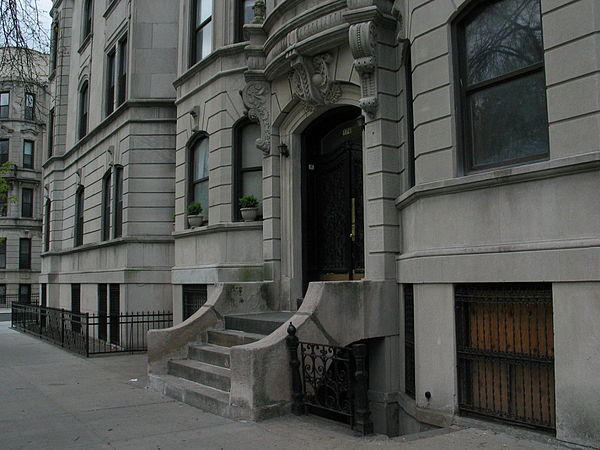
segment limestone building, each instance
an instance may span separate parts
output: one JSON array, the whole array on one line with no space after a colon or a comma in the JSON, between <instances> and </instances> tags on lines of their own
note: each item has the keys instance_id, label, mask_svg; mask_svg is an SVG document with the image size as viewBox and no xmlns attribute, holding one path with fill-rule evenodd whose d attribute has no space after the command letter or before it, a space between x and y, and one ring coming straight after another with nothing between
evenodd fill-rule
<instances>
[{"instance_id":1,"label":"limestone building","mask_svg":"<svg viewBox=\"0 0 600 450\"><path fill-rule=\"evenodd\" d=\"M81 304L93 311L106 288L102 284L118 285L122 309L171 304L178 325L149 335L149 368L153 387L175 397L225 416L259 419L288 412L292 395L284 321L293 321L301 341L341 346L364 342L369 350L369 403L375 431L391 435L468 420L495 420L537 427L569 442L585 444L600 442L598 404L600 286L599 217L600 100L598 90L600 10L595 1L299 0L236 1L184 0L173 4L118 0L75 3L56 1L53 11L57 26L56 71L50 82L56 93L53 151L44 168L52 204L50 251L43 254L43 276L51 301L69 306L72 285L81 285ZM259 198L258 221L242 222L237 200L247 193ZM190 227L187 208L194 200L203 204L203 224Z\"/></svg>"},{"instance_id":2,"label":"limestone building","mask_svg":"<svg viewBox=\"0 0 600 450\"><path fill-rule=\"evenodd\" d=\"M11 168L4 176L9 186L6 199L0 207L0 235L4 240L0 245L0 304L7 305L14 301L28 302L38 302L38 277L40 270L40 262L43 191L41 181L42 150L44 146L47 112L46 101L47 55L31 50L21 50L14 48L2 48L3 60L7 61L0 70L0 164L11 162ZM16 68L22 60L28 67Z\"/></svg>"}]
</instances>

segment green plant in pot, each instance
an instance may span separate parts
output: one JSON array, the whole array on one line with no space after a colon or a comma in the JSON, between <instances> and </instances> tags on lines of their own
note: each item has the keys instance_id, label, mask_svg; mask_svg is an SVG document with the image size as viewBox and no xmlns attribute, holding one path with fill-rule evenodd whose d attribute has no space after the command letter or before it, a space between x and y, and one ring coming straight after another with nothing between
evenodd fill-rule
<instances>
[{"instance_id":1,"label":"green plant in pot","mask_svg":"<svg viewBox=\"0 0 600 450\"><path fill-rule=\"evenodd\" d=\"M200 202L194 201L189 204L187 208L187 214L188 222L190 227L197 227L202 225L204 219L202 214L201 214L203 210L202 206Z\"/></svg>"},{"instance_id":2,"label":"green plant in pot","mask_svg":"<svg viewBox=\"0 0 600 450\"><path fill-rule=\"evenodd\" d=\"M258 207L259 201L255 196L251 194L247 194L239 199L239 204L241 215L244 221L253 221L256 219L258 212Z\"/></svg>"}]
</instances>

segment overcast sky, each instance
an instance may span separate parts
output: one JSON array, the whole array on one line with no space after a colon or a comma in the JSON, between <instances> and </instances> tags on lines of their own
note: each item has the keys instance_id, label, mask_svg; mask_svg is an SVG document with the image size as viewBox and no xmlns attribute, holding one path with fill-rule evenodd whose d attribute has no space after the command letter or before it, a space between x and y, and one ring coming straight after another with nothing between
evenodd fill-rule
<instances>
[{"instance_id":1,"label":"overcast sky","mask_svg":"<svg viewBox=\"0 0 600 450\"><path fill-rule=\"evenodd\" d=\"M48 13L52 6L52 0L37 0L38 4L38 8L40 9L41 17L47 33L49 34L51 23L51 19Z\"/></svg>"}]
</instances>

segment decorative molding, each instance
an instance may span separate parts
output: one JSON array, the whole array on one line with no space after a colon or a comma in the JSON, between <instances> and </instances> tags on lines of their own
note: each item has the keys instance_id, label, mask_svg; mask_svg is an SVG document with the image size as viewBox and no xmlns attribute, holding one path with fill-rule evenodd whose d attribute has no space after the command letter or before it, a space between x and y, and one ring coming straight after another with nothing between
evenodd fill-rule
<instances>
[{"instance_id":1,"label":"decorative molding","mask_svg":"<svg viewBox=\"0 0 600 450\"><path fill-rule=\"evenodd\" d=\"M4 125L0 125L0 130L9 134L10 134L14 133L14 129L9 128Z\"/></svg>"},{"instance_id":2,"label":"decorative molding","mask_svg":"<svg viewBox=\"0 0 600 450\"><path fill-rule=\"evenodd\" d=\"M190 117L190 127L192 134L196 132L200 131L199 116L200 118L200 108L197 104L189 111Z\"/></svg>"},{"instance_id":3,"label":"decorative molding","mask_svg":"<svg viewBox=\"0 0 600 450\"><path fill-rule=\"evenodd\" d=\"M358 73L361 80L361 97L359 104L369 117L374 117L377 111L378 107L376 72L377 63L376 58L376 49L377 35L375 25L373 21L369 21L351 25L349 31L349 41L352 54L354 58L354 66Z\"/></svg>"},{"instance_id":4,"label":"decorative molding","mask_svg":"<svg viewBox=\"0 0 600 450\"><path fill-rule=\"evenodd\" d=\"M256 146L266 155L270 154L271 146L271 137L270 106L270 84L265 81L249 81L241 92L242 99L246 109L245 113L250 120L259 123L261 130L261 137L256 140Z\"/></svg>"},{"instance_id":5,"label":"decorative molding","mask_svg":"<svg viewBox=\"0 0 600 450\"><path fill-rule=\"evenodd\" d=\"M333 57L328 53L321 54L313 57L306 57L295 51L287 55L293 69L289 76L293 96L302 102L308 112L313 112L316 106L336 103L339 99L341 95L341 88L338 83L334 82L330 74L330 67Z\"/></svg>"},{"instance_id":6,"label":"decorative molding","mask_svg":"<svg viewBox=\"0 0 600 450\"><path fill-rule=\"evenodd\" d=\"M253 22L255 24L261 24L264 22L266 15L266 5L264 0L256 0L254 5L252 8L255 16Z\"/></svg>"},{"instance_id":7,"label":"decorative molding","mask_svg":"<svg viewBox=\"0 0 600 450\"><path fill-rule=\"evenodd\" d=\"M26 128L21 130L21 134L30 134L34 136L40 135L38 134L40 133L36 130L32 128Z\"/></svg>"},{"instance_id":8,"label":"decorative molding","mask_svg":"<svg viewBox=\"0 0 600 450\"><path fill-rule=\"evenodd\" d=\"M105 153L106 158L105 169L105 170L109 170L114 164L114 146L110 145L107 149Z\"/></svg>"}]
</instances>

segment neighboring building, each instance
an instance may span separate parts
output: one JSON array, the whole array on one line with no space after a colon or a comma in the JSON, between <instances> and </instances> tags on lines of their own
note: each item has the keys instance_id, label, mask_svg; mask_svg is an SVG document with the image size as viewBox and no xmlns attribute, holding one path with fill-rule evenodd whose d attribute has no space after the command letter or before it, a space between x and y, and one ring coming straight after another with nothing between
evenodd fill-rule
<instances>
[{"instance_id":1,"label":"neighboring building","mask_svg":"<svg viewBox=\"0 0 600 450\"><path fill-rule=\"evenodd\" d=\"M41 185L42 150L46 134L45 129L47 118L47 94L46 89L47 67L47 55L35 51L12 48L2 48L2 52L10 54L6 57L16 62L21 61L29 65L29 69L6 66L0 69L0 164L10 161L13 165L11 170L5 176L9 184L6 201L0 207L0 235L4 240L0 245L0 304L8 304L17 300L28 303L32 301L36 302L38 295L38 278L41 264L40 260L42 217L42 199L44 195Z\"/></svg>"},{"instance_id":2,"label":"neighboring building","mask_svg":"<svg viewBox=\"0 0 600 450\"><path fill-rule=\"evenodd\" d=\"M53 13L58 25L51 85L55 92L53 156L45 163L45 181L52 195L50 252L44 253L42 282L49 284L49 302L69 308L72 285L81 285L82 306L93 312L106 300L106 284L120 285L121 310L171 305L179 326L149 334L149 367L153 386L175 397L227 416L258 419L289 412L291 383L283 320L293 321L300 340L342 346L363 341L369 348L369 399L375 431L392 435L465 421L465 415L551 430L558 439L581 444L600 443L599 386L600 250L600 118L598 38L600 13L594 0L551 2L543 0L454 1L328 0L238 1L180 0L178 11L162 2L114 1L76 4L56 1ZM260 199L259 221L241 222L237 200L250 192ZM195 200L203 204L204 225L189 227L186 207ZM253 342L244 327L251 323L270 337ZM127 67L123 76L120 41L127 32ZM114 109L121 86L126 86L125 102ZM115 217L122 226L122 237L115 238L114 225ZM263 314L252 319L234 314Z\"/></svg>"}]
</instances>

